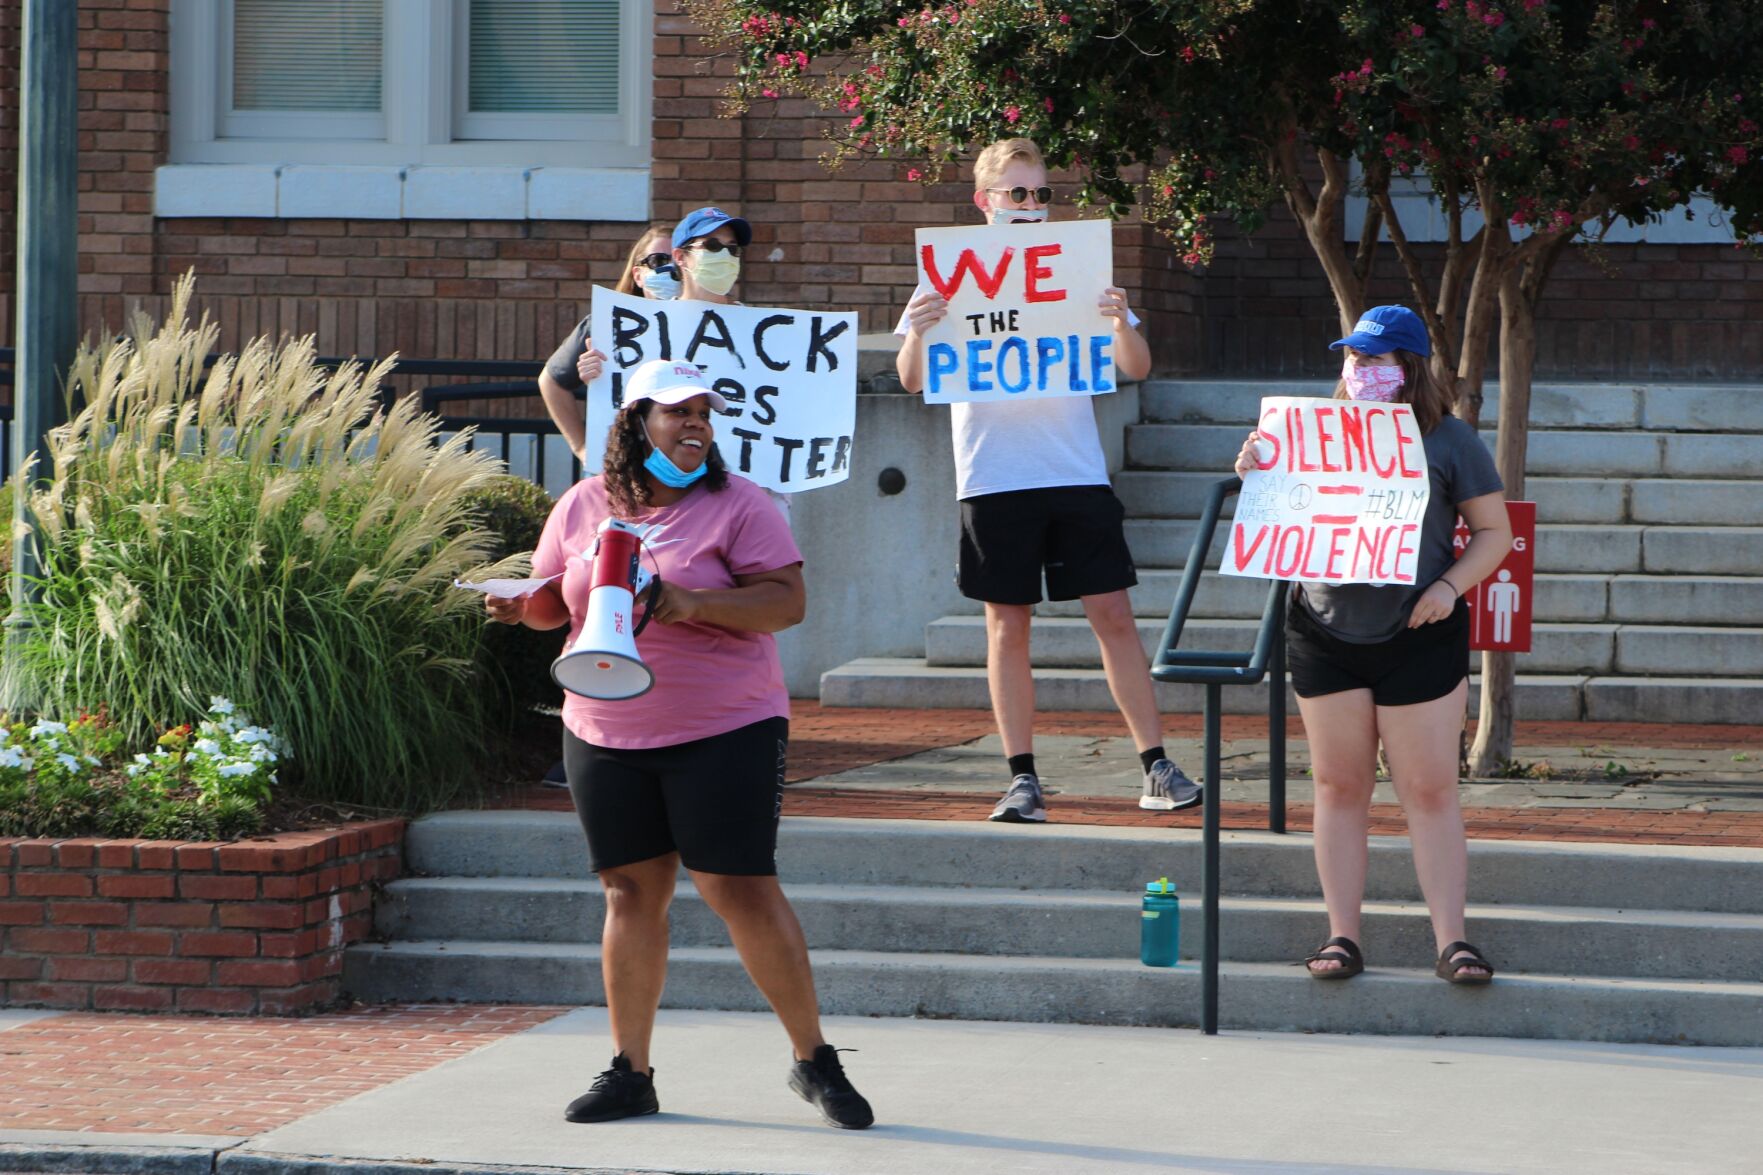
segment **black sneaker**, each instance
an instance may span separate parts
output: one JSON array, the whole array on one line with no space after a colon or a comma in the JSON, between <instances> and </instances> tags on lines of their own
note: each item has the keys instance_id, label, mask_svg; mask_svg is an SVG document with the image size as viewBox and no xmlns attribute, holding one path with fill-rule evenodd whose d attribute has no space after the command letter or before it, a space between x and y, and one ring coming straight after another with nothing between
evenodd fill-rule
<instances>
[{"instance_id":1,"label":"black sneaker","mask_svg":"<svg viewBox=\"0 0 1763 1175\"><path fill-rule=\"evenodd\" d=\"M811 1060L795 1062L789 1080L789 1087L816 1107L830 1125L847 1129L861 1129L869 1127L874 1121L873 1112L868 1102L856 1091L844 1072L834 1047L827 1043L816 1048Z\"/></svg>"},{"instance_id":2,"label":"black sneaker","mask_svg":"<svg viewBox=\"0 0 1763 1175\"><path fill-rule=\"evenodd\" d=\"M573 1123L595 1123L657 1113L660 1107L653 1085L653 1070L640 1074L633 1070L628 1059L621 1053L613 1058L612 1066L597 1077L589 1091L571 1102L565 1112L566 1120Z\"/></svg>"}]
</instances>

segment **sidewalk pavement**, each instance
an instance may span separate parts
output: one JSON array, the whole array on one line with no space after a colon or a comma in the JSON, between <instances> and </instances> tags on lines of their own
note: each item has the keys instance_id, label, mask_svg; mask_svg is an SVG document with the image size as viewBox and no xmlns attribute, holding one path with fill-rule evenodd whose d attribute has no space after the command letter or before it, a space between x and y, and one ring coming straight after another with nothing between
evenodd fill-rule
<instances>
[{"instance_id":1,"label":"sidewalk pavement","mask_svg":"<svg viewBox=\"0 0 1763 1175\"><path fill-rule=\"evenodd\" d=\"M825 1030L877 1111L878 1125L865 1133L832 1130L786 1088L787 1043L770 1015L663 1011L654 1044L660 1116L592 1126L566 1124L560 1112L606 1062L610 1047L604 1010L413 1007L344 1013L301 1021L71 1015L31 1018L0 1012L0 1169L303 1175L372 1168L430 1175L487 1171L753 1172L918 1175L925 1173L1316 1172L1644 1172L1654 1175L1754 1172L1762 1145L1763 1051L1503 1040L1229 1033L1210 1038L1181 1030L830 1017ZM89 1107L81 1129L67 1116L71 1106Z\"/></svg>"}]
</instances>

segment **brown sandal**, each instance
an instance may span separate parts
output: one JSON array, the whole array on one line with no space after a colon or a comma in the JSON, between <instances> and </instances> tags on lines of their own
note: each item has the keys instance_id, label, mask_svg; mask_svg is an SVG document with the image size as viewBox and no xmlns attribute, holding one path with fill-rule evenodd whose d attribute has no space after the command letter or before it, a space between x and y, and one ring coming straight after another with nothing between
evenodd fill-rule
<instances>
[{"instance_id":1,"label":"brown sandal","mask_svg":"<svg viewBox=\"0 0 1763 1175\"><path fill-rule=\"evenodd\" d=\"M1358 946L1352 939L1342 936L1336 936L1328 940L1302 961L1312 978L1320 980L1344 980L1362 973L1364 969L1362 954ZM1309 965L1318 961L1339 962L1342 966L1318 971Z\"/></svg>"},{"instance_id":2,"label":"brown sandal","mask_svg":"<svg viewBox=\"0 0 1763 1175\"><path fill-rule=\"evenodd\" d=\"M1453 985L1484 985L1490 982L1495 972L1493 967L1476 947L1466 942L1459 941L1447 945L1441 952L1435 967L1435 974ZM1486 973L1477 975L1465 975L1461 973L1468 968L1479 968ZM1454 960L1453 956L1462 953L1470 957Z\"/></svg>"}]
</instances>

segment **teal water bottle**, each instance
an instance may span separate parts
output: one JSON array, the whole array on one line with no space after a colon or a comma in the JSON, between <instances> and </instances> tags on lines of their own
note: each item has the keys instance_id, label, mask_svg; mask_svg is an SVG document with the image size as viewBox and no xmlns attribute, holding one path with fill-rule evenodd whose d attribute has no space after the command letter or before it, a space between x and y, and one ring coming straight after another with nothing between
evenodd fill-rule
<instances>
[{"instance_id":1,"label":"teal water bottle","mask_svg":"<svg viewBox=\"0 0 1763 1175\"><path fill-rule=\"evenodd\" d=\"M1179 904L1174 885L1164 877L1146 885L1141 914L1141 961L1146 966L1171 967L1176 965L1179 939Z\"/></svg>"}]
</instances>

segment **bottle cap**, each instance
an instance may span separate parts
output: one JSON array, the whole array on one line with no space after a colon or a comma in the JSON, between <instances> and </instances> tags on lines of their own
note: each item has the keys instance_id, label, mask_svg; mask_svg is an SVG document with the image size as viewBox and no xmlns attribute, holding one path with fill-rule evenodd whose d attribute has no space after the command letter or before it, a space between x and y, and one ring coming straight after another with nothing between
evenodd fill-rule
<instances>
[{"instance_id":1,"label":"bottle cap","mask_svg":"<svg viewBox=\"0 0 1763 1175\"><path fill-rule=\"evenodd\" d=\"M1145 887L1147 893L1166 894L1174 893L1176 888L1165 876L1155 882L1147 883Z\"/></svg>"}]
</instances>

